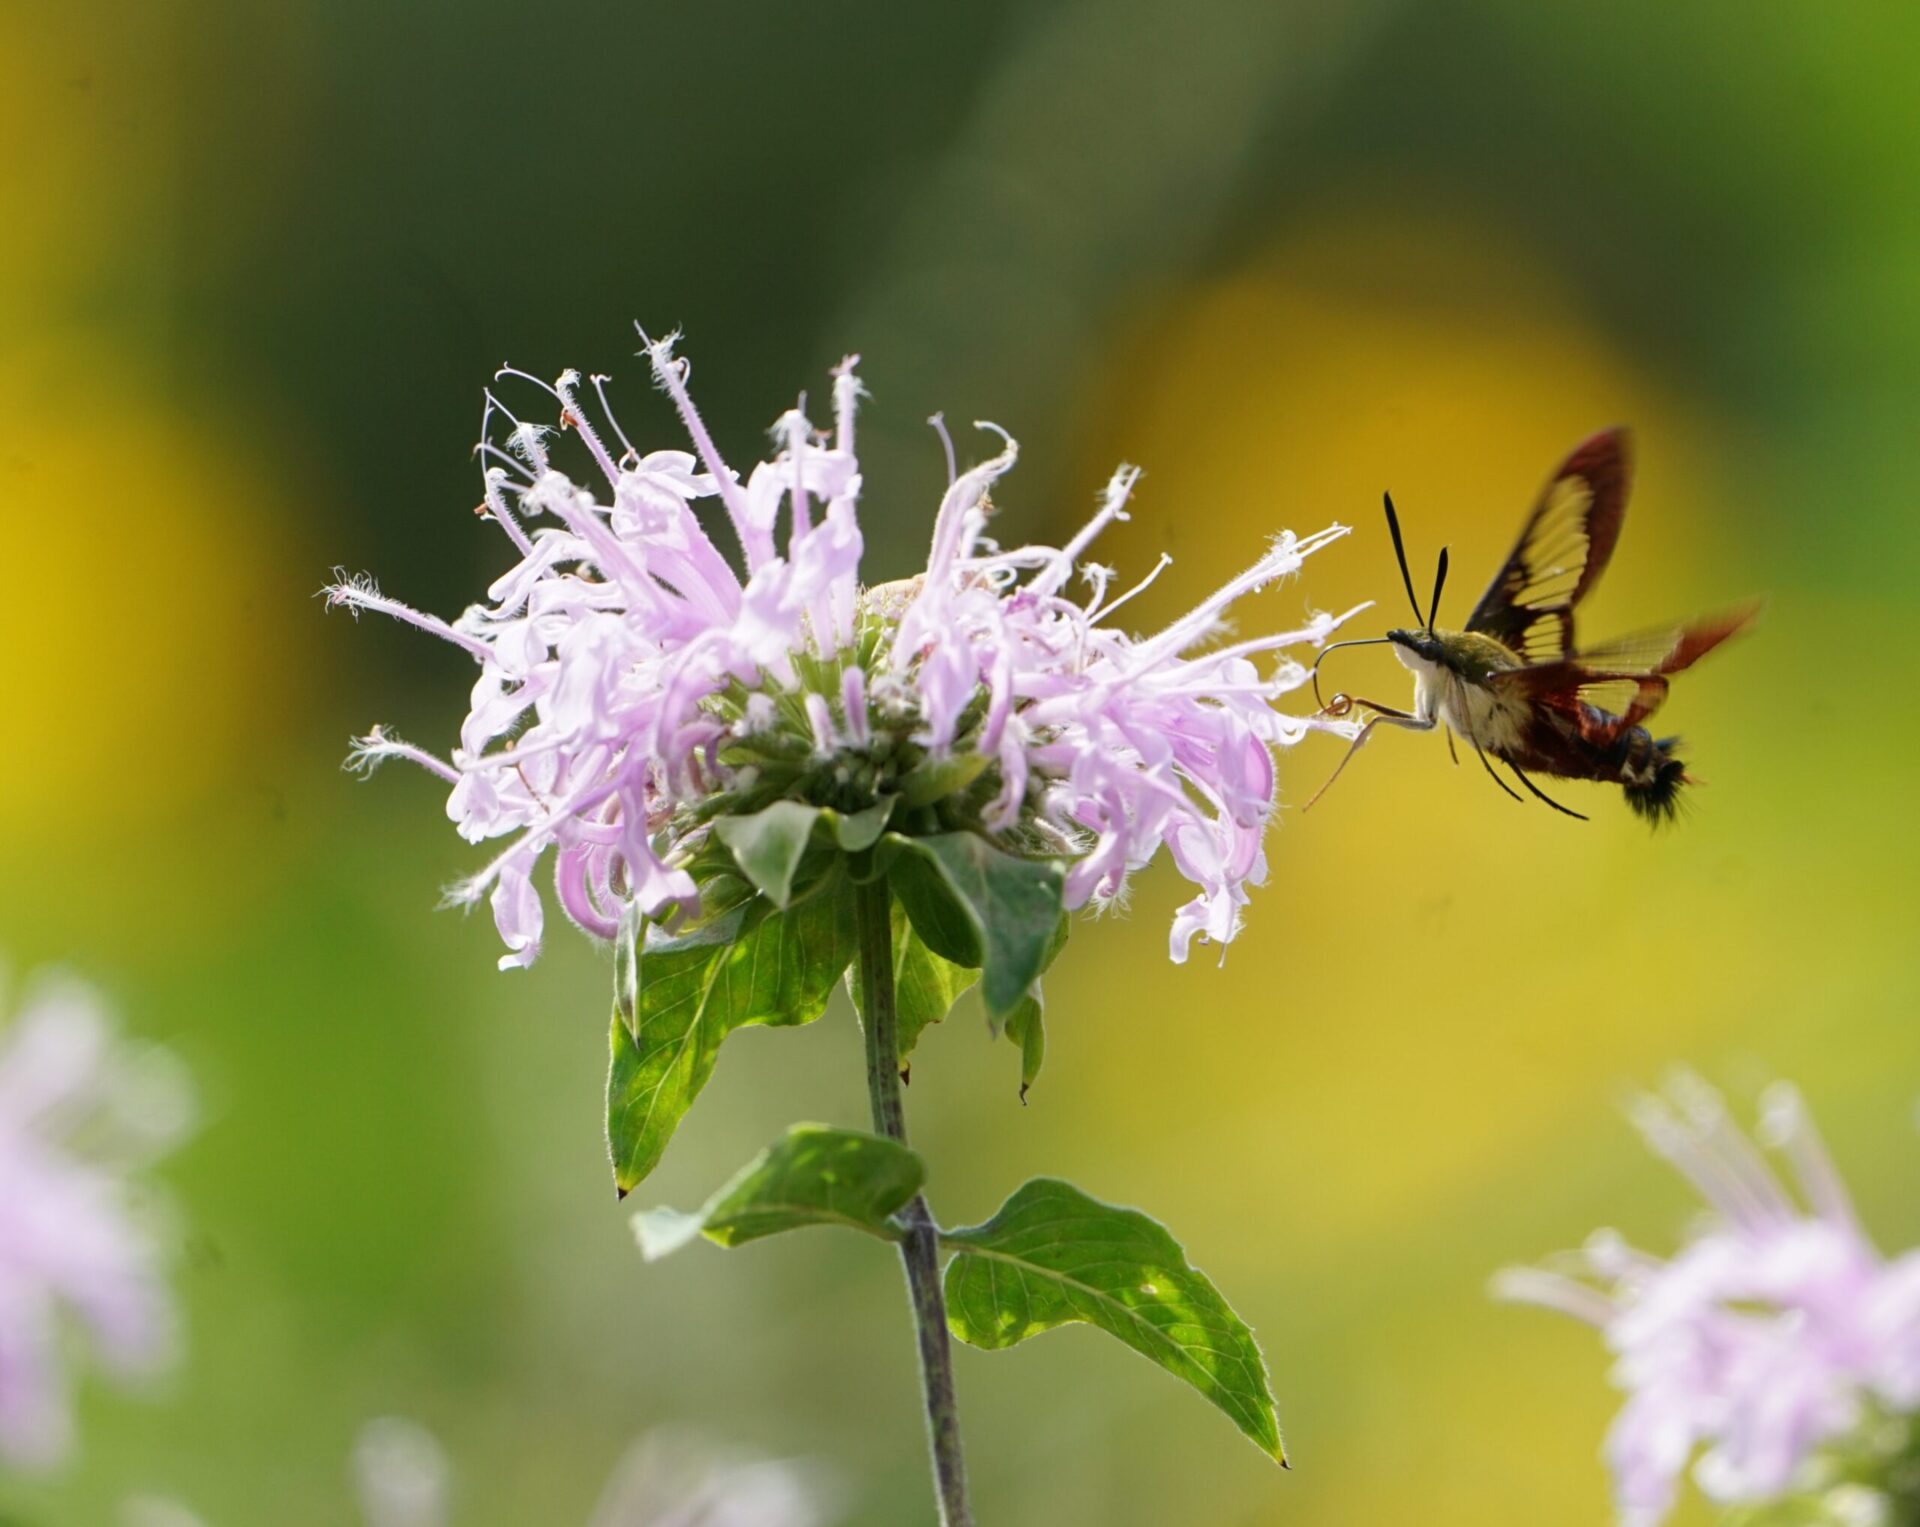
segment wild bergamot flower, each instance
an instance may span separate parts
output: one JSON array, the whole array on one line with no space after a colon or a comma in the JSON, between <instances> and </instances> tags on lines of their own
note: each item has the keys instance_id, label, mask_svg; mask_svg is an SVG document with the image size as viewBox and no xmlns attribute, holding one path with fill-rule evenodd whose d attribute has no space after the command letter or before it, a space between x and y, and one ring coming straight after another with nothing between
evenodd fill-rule
<instances>
[{"instance_id":1,"label":"wild bergamot flower","mask_svg":"<svg viewBox=\"0 0 1920 1527\"><path fill-rule=\"evenodd\" d=\"M551 384L503 371L549 397L555 424L514 416L490 393L483 418L484 513L510 538L519 560L454 623L418 613L357 578L335 584L333 603L396 615L464 649L480 669L458 747L444 760L380 730L355 743L355 764L406 757L451 785L448 811L470 841L505 840L493 860L452 893L460 904L489 898L511 968L538 957L544 909L532 875L551 849L559 904L587 932L616 941L605 1122L616 1191L626 1195L654 1169L734 1029L815 1022L844 978L862 1020L872 1134L801 1125L758 1157L670 1239L737 1242L827 1218L894 1242L912 1294L936 1491L945 1523L970 1523L950 1339L996 1348L1083 1315L1071 1299L1017 1315L1000 1304L995 1277L947 1312L940 1263L965 1280L961 1245L986 1248L1046 1281L1070 1264L1154 1313L1109 1329L1210 1397L1266 1455L1283 1460L1274 1401L1253 1336L1160 1225L1045 1178L1020 1189L997 1218L962 1235L940 1231L919 1188L925 1167L907 1146L902 1078L917 1038L977 982L990 1026L1020 1045L1023 1099L1045 1055L1042 981L1077 907L1114 904L1163 845L1196 892L1173 917L1171 955L1235 937L1249 889L1266 878L1263 838L1277 797L1273 751L1330 722L1278 708L1308 675L1287 649L1324 642L1338 621L1324 614L1282 633L1228 638L1226 613L1345 531L1278 535L1245 572L1153 635L1129 635L1114 616L1161 568L1127 589L1086 558L1098 535L1124 516L1137 472L1116 471L1090 520L1063 548L992 540L990 490L1016 463L1016 442L993 426L994 454L961 472L951 450L925 569L901 582L863 583L854 360L834 372L831 432L817 432L800 404L774 423L772 454L742 479L720 457L667 339L645 352L694 449L640 452L608 409L600 377L591 410L573 371ZM555 463L561 435L573 434L600 480L584 488Z\"/></svg>"},{"instance_id":2,"label":"wild bergamot flower","mask_svg":"<svg viewBox=\"0 0 1920 1527\"><path fill-rule=\"evenodd\" d=\"M1507 1270L1495 1283L1498 1294L1571 1314L1599 1328L1615 1356L1614 1381L1628 1395L1605 1443L1621 1522L1628 1527L1651 1527L1671 1511L1688 1464L1707 1497L1748 1511L1738 1520L1856 1527L1906 1520L1920 1502L1920 1249L1884 1258L1858 1223L1845 1187L1793 1089L1777 1086L1763 1107L1763 1138L1791 1163L1800 1190L1798 1200L1730 1119L1719 1096L1694 1078L1681 1078L1667 1099L1643 1097L1633 1114L1645 1138L1703 1195L1711 1214L1679 1253L1665 1261L1631 1248L1610 1231L1596 1235L1568 1270Z\"/></svg>"},{"instance_id":3,"label":"wild bergamot flower","mask_svg":"<svg viewBox=\"0 0 1920 1527\"><path fill-rule=\"evenodd\" d=\"M590 379L600 408L589 409L574 371L546 386L557 423L518 419L489 393L483 426L484 513L509 537L519 560L452 624L385 597L367 578L340 579L330 602L403 618L467 651L480 669L458 746L443 760L379 728L354 744L355 765L405 757L448 782L449 814L469 841L508 840L492 862L450 892L457 904L488 897L512 968L538 956L544 917L532 874L551 848L559 904L588 933L613 938L629 905L656 922L699 897L690 862L711 821L788 800L852 815L888 803L895 832L977 831L1020 853L1063 861L1065 907L1113 903L1163 844L1197 893L1174 917L1170 953L1183 961L1195 936L1225 944L1237 933L1248 890L1267 875L1262 839L1276 800L1272 751L1327 723L1276 708L1307 676L1285 649L1324 642L1337 619L1315 614L1300 629L1221 642L1228 607L1290 573L1345 529L1279 534L1245 572L1153 636L1130 636L1111 620L1146 581L1116 594L1111 571L1085 560L1092 542L1124 512L1138 473L1123 466L1105 487L1092 520L1062 548L990 540L990 488L1015 465L1017 444L998 429L996 454L951 480L935 515L926 570L903 583L862 584L854 358L833 373L833 431L820 434L798 406L774 424L774 454L742 479L723 460L688 392L672 337L647 345L654 378L675 405L694 450L637 450L607 408L602 377ZM601 480L583 487L554 464L558 434L577 436ZM712 539L695 506L717 499L738 562Z\"/></svg>"}]
</instances>

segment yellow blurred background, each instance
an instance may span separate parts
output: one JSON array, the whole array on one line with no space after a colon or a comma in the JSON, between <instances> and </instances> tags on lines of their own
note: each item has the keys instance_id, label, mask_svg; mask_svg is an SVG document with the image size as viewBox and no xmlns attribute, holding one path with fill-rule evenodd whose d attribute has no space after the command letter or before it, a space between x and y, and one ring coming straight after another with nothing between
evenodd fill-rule
<instances>
[{"instance_id":1,"label":"yellow blurred background","mask_svg":"<svg viewBox=\"0 0 1920 1527\"><path fill-rule=\"evenodd\" d=\"M607 1182L599 1130L607 961L568 936L529 975L497 976L487 920L432 912L439 886L470 866L431 780L398 775L358 788L336 768L348 734L382 721L438 746L464 707L464 661L406 632L325 617L312 594L338 562L451 615L503 564L471 509L479 390L498 362L611 371L630 435L678 443L631 355L628 323L686 324L704 410L734 457L844 350L865 353L865 521L880 578L919 557L942 470L923 417L994 418L1022 438L1023 466L996 497L1023 536L1069 532L1119 458L1146 467L1132 519L1100 551L1125 574L1176 561L1130 614L1150 627L1242 567L1277 527L1357 529L1238 617L1251 630L1375 598L1351 635L1403 618L1378 495L1393 490L1417 569L1450 544L1456 620L1494 571L1545 473L1592 429L1633 424L1640 473L1623 541L1582 629L1601 636L1765 593L1764 623L1677 684L1667 717L1707 785L1676 830L1652 835L1606 791L1565 787L1585 825L1509 799L1430 736L1379 739L1310 816L1297 811L1339 756L1319 737L1284 756L1270 880L1224 962L1165 963L1172 877L1143 876L1128 915L1082 924L1051 982L1048 1068L1023 1109L1011 1058L964 1007L917 1055L910 1104L942 1220L969 1223L1041 1172L1161 1216L1262 1337L1296 1468L1280 1475L1193 1395L1087 1331L957 1361L983 1522L1532 1524L1610 1520L1597 1446L1613 1403L1590 1335L1484 1298L1487 1275L1613 1224L1662 1249L1692 1208L1618 1115L1626 1093L1685 1061L1745 1101L1775 1076L1800 1081L1884 1243L1917 1238L1913 762L1904 644L1915 623L1912 422L1920 405L1920 132L1907 85L1920 14L1893 6L1755 13L1747 7L1148 3L531 8L94 3L0 14L0 438L15 725L0 758L0 942L13 966L70 962L109 986L133 1028L181 1050L207 1097L205 1128L166 1173L182 1220L188 1362L158 1395L86 1394L81 1460L53 1480L0 1479L0 1516L91 1524L137 1489L176 1495L218 1524L347 1520L346 1449L368 1415L412 1415L447 1443L473 1525L580 1521L626 1440L663 1421L826 1462L851 1484L860 1527L927 1515L913 1360L896 1268L872 1247L819 1235L641 1266ZM644 1197L692 1204L791 1119L863 1120L858 1033L842 1007L807 1031L740 1035ZM1363 650L1329 659L1336 686L1397 703L1408 676Z\"/></svg>"}]
</instances>

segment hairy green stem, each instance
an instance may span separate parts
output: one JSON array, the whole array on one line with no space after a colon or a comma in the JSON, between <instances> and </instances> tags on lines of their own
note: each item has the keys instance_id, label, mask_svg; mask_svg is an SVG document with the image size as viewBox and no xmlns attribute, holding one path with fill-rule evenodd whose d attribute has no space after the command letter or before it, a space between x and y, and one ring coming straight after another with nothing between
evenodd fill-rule
<instances>
[{"instance_id":1,"label":"hairy green stem","mask_svg":"<svg viewBox=\"0 0 1920 1527\"><path fill-rule=\"evenodd\" d=\"M943 1527L972 1527L973 1519L969 1506L936 1229L923 1195L918 1195L899 1215L907 1230L900 1248L916 1323L930 1445ZM891 930L890 892L883 878L858 888L859 961L869 1089L875 1132L906 1144Z\"/></svg>"}]
</instances>

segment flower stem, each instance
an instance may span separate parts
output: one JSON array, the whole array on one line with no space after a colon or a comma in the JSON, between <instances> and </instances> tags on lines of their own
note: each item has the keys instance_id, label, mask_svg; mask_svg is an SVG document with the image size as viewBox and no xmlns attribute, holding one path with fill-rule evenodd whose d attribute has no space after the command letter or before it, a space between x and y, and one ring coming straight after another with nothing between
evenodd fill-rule
<instances>
[{"instance_id":1,"label":"flower stem","mask_svg":"<svg viewBox=\"0 0 1920 1527\"><path fill-rule=\"evenodd\" d=\"M973 1527L968 1501L950 1344L934 1223L923 1195L919 1195L900 1213L907 1232L900 1246L917 1329L930 1445L943 1527ZM899 1052L889 889L882 878L857 889L860 976L869 1090L875 1131L904 1144L906 1135Z\"/></svg>"}]
</instances>

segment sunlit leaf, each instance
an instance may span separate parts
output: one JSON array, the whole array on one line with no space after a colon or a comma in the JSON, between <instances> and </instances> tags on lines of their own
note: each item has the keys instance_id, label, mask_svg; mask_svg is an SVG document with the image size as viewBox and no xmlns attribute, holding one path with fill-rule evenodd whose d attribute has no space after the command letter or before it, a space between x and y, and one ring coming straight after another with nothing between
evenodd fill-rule
<instances>
[{"instance_id":1,"label":"sunlit leaf","mask_svg":"<svg viewBox=\"0 0 1920 1527\"><path fill-rule=\"evenodd\" d=\"M957 1251L944 1278L951 1330L957 1338L979 1347L998 1350L1070 1322L1086 1322L1106 1331L1195 1388L1223 1411L1264 1453L1285 1462L1265 1364L1252 1334L1163 1226L1141 1212L1100 1203L1064 1181L1037 1178L1021 1187L987 1223L942 1235L942 1242Z\"/></svg>"},{"instance_id":2,"label":"sunlit leaf","mask_svg":"<svg viewBox=\"0 0 1920 1527\"><path fill-rule=\"evenodd\" d=\"M785 907L790 899L795 876L821 813L818 808L782 799L751 815L718 817L712 829L730 851L741 872L777 907Z\"/></svg>"},{"instance_id":3,"label":"sunlit leaf","mask_svg":"<svg viewBox=\"0 0 1920 1527\"><path fill-rule=\"evenodd\" d=\"M698 1234L727 1247L788 1230L817 1225L838 1225L895 1240L900 1234L889 1218L913 1198L925 1181L921 1160L903 1144L880 1136L805 1124L795 1125L693 1214L660 1208L636 1215L633 1224L644 1256L651 1262L679 1248Z\"/></svg>"},{"instance_id":4,"label":"sunlit leaf","mask_svg":"<svg viewBox=\"0 0 1920 1527\"><path fill-rule=\"evenodd\" d=\"M623 1197L656 1166L676 1126L710 1077L722 1040L735 1029L751 1024L796 1025L817 1019L852 957L855 939L852 902L842 875L834 870L784 910L757 896L675 938L651 929L639 952L635 1019L632 1032L616 1012L611 1027L611 1064L608 1086L608 1138L617 1189Z\"/></svg>"}]
</instances>

